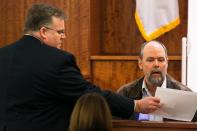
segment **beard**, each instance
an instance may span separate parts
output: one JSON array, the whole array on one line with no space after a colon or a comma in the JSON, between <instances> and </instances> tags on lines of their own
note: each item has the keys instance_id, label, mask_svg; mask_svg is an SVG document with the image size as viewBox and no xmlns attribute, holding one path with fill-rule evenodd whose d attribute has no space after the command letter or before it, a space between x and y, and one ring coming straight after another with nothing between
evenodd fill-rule
<instances>
[{"instance_id":1,"label":"beard","mask_svg":"<svg viewBox=\"0 0 197 131\"><path fill-rule=\"evenodd\" d=\"M153 69L149 75L148 78L149 83L150 83L154 86L159 86L160 87L163 83L165 75L164 74L160 69ZM154 75L156 72L157 76L154 76Z\"/></svg>"}]
</instances>

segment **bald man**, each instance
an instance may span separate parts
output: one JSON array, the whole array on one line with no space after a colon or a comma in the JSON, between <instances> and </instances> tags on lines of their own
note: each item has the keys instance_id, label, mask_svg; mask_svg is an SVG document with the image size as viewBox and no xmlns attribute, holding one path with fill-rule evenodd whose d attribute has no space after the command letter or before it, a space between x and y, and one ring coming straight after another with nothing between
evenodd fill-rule
<instances>
[{"instance_id":1,"label":"bald man","mask_svg":"<svg viewBox=\"0 0 197 131\"><path fill-rule=\"evenodd\" d=\"M157 41L149 41L151 42L144 43L141 47L140 56L138 60L138 64L139 68L143 71L144 75L145 76L141 78L136 80L135 81L122 86L118 91L118 93L124 96L134 99L141 99L148 96L155 96L155 92L157 87L166 88L176 89L180 90L191 91L191 89L190 89L174 79L167 74L168 63L167 50L165 46L161 42ZM151 115L139 113L135 113L130 119L143 120L158 121L162 121L163 119L161 116Z\"/></svg>"}]
</instances>

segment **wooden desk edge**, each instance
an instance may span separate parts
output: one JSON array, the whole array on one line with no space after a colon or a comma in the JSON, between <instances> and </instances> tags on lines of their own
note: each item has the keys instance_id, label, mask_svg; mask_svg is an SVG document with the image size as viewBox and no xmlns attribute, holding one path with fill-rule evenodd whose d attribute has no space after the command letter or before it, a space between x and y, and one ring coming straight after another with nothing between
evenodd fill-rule
<instances>
[{"instance_id":1,"label":"wooden desk edge","mask_svg":"<svg viewBox=\"0 0 197 131\"><path fill-rule=\"evenodd\" d=\"M158 122L154 121L156 122L150 121L141 121L125 120L113 120L113 126L114 128L119 127L158 127L162 128L160 127L165 128L186 128L186 129L190 128L197 129L197 122L187 122L171 121Z\"/></svg>"}]
</instances>

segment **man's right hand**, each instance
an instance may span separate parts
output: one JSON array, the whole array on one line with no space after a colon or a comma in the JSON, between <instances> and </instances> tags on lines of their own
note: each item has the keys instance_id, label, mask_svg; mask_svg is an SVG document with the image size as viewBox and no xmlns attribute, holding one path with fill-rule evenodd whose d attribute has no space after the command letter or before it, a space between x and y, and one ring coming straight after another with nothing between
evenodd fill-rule
<instances>
[{"instance_id":1,"label":"man's right hand","mask_svg":"<svg viewBox=\"0 0 197 131\"><path fill-rule=\"evenodd\" d=\"M151 113L157 110L161 107L160 100L159 98L155 97L146 97L140 100L135 100L135 112L140 112L145 114L150 113Z\"/></svg>"}]
</instances>

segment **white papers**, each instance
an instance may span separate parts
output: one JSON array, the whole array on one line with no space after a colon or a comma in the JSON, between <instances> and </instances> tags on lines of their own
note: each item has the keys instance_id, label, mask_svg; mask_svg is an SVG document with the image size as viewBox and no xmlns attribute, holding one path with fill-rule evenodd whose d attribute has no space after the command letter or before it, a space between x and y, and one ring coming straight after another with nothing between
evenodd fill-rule
<instances>
[{"instance_id":1,"label":"white papers","mask_svg":"<svg viewBox=\"0 0 197 131\"><path fill-rule=\"evenodd\" d=\"M155 96L160 98L160 101L162 105L161 109L158 110L150 114L158 115L162 116L162 117L176 120L191 121L194 116L197 109L197 93L193 92L178 90L166 88L162 88L158 87L156 91L156 92Z\"/></svg>"}]
</instances>

